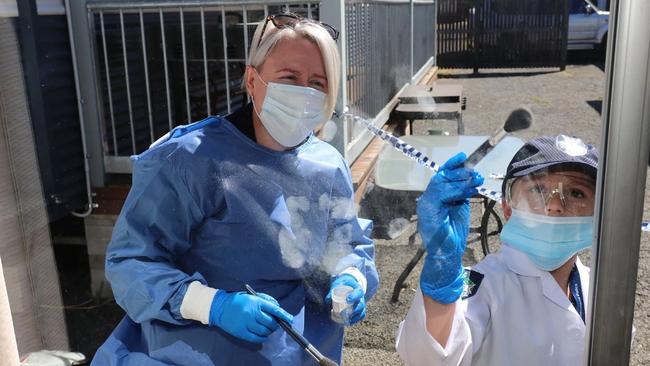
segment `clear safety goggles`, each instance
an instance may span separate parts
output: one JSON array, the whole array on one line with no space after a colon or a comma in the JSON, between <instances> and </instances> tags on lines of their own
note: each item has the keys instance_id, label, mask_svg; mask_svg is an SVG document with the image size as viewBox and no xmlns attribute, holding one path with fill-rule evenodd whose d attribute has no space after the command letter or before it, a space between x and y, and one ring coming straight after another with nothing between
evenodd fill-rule
<instances>
[{"instance_id":1,"label":"clear safety goggles","mask_svg":"<svg viewBox=\"0 0 650 366\"><path fill-rule=\"evenodd\" d=\"M506 198L509 205L516 209L537 213L546 213L550 210L560 208L566 216L585 216L592 215L595 201L593 182L574 175L559 173L538 173L510 180L506 185Z\"/></svg>"}]
</instances>

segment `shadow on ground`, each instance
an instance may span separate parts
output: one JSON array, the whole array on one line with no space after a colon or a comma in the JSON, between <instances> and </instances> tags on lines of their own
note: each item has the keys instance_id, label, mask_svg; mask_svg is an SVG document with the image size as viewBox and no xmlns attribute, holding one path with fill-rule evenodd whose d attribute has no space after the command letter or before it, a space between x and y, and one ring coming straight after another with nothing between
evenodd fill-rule
<instances>
[{"instance_id":1,"label":"shadow on ground","mask_svg":"<svg viewBox=\"0 0 650 366\"><path fill-rule=\"evenodd\" d=\"M454 70L454 73L444 73L438 76L442 79L455 79L478 78L499 78L522 77L531 77L560 72L563 71L559 68L510 68L506 69L480 69L475 74L472 69ZM567 65L594 65L604 72L605 66L605 55L602 51L596 50L576 50L567 52Z\"/></svg>"}]
</instances>

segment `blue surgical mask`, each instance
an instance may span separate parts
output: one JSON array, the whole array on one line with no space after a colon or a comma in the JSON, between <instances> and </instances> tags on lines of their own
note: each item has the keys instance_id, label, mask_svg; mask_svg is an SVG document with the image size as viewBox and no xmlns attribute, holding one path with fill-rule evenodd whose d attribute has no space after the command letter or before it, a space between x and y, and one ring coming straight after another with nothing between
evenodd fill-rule
<instances>
[{"instance_id":1,"label":"blue surgical mask","mask_svg":"<svg viewBox=\"0 0 650 366\"><path fill-rule=\"evenodd\" d=\"M546 271L551 271L560 267L575 254L590 247L592 242L593 226L593 216L565 217L557 217L535 214L524 211L513 209L512 215L504 226L500 236L502 242L509 246L524 252L537 267Z\"/></svg>"}]
</instances>

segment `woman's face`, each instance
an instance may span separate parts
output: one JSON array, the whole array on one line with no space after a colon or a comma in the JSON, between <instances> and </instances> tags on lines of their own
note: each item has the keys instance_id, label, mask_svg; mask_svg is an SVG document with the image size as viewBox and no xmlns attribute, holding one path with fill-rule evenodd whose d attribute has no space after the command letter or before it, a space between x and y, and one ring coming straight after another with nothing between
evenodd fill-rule
<instances>
[{"instance_id":1,"label":"woman's face","mask_svg":"<svg viewBox=\"0 0 650 366\"><path fill-rule=\"evenodd\" d=\"M313 88L327 94L328 86L324 64L319 48L313 43L302 36L295 35L281 40L267 57L264 63L257 68L257 73L253 70L252 66L248 66L247 81L247 88L255 104L256 109L260 112L266 93L266 87L264 83L272 82Z\"/></svg>"}]
</instances>

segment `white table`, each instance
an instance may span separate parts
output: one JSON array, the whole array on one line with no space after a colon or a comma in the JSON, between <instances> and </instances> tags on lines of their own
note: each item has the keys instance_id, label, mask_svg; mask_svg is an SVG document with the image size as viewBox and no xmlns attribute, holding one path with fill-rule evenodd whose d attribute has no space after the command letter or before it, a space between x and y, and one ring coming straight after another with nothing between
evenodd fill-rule
<instances>
[{"instance_id":1,"label":"white table","mask_svg":"<svg viewBox=\"0 0 650 366\"><path fill-rule=\"evenodd\" d=\"M378 158L375 174L375 184L384 189L408 191L424 191L433 174L431 170L422 166L391 146L386 144ZM409 135L400 137L438 164L443 164L450 158L460 152L465 152L468 156L486 140L489 136L479 136L457 135L452 136L436 135ZM506 172L507 166L514 155L525 142L513 136L507 136L474 167L485 178L484 187L496 191L501 191L502 179ZM488 233L488 223L491 215L495 218L498 228L495 234L501 231L502 224L500 219L494 210L496 202L481 196L483 200L484 210L480 226L471 228L471 232L479 233L484 256L489 253L488 236L494 233ZM399 294L407 277L425 252L424 248L420 247L415 255L399 277L395 284L391 301L396 302L399 298Z\"/></svg>"},{"instance_id":2,"label":"white table","mask_svg":"<svg viewBox=\"0 0 650 366\"><path fill-rule=\"evenodd\" d=\"M378 158L375 174L375 184L385 189L413 191L424 191L433 173L430 169L423 167L399 151L386 144ZM489 136L454 135L450 136L438 135L407 135L400 138L422 152L436 163L442 164L460 151L465 152L468 156L486 140ZM525 143L521 140L512 136L507 136L485 157L475 166L475 170L481 173L485 179L484 186L497 191L501 190L501 179L489 178L495 174L505 175L507 165L519 148Z\"/></svg>"}]
</instances>

